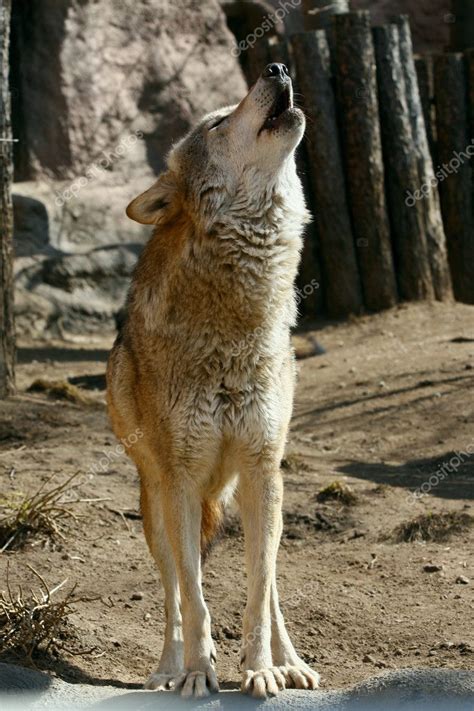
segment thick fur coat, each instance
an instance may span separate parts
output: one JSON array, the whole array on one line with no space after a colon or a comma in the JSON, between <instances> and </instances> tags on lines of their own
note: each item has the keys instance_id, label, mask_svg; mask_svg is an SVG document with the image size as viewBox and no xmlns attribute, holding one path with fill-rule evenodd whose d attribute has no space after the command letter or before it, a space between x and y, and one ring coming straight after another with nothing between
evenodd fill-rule
<instances>
[{"instance_id":1,"label":"thick fur coat","mask_svg":"<svg viewBox=\"0 0 474 711\"><path fill-rule=\"evenodd\" d=\"M123 440L138 427L144 436L129 450L140 474L142 510L147 541L161 573L166 596L166 633L159 668L149 679L148 688L179 689L184 696L203 696L218 689L209 614L201 590L201 553L217 530L226 501L235 495L240 505L245 533L248 592L242 643L243 690L260 698L286 687L315 688L319 677L298 657L288 637L278 603L275 566L281 527L282 483L280 469L292 407L295 370L289 332L296 319L294 284L300 255L302 228L309 218L295 168L294 151L304 132L304 116L292 103L291 82L283 65L270 65L240 104L207 115L170 153L167 170L150 189L128 205L128 216L156 228L136 267L128 299L127 319L111 353L107 371L109 412L116 435Z\"/></svg>"}]
</instances>

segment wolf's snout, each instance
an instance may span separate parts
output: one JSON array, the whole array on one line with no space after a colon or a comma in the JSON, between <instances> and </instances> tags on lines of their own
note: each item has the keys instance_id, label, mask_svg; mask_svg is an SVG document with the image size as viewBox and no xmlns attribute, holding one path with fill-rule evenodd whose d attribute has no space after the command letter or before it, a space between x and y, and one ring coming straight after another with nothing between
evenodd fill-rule
<instances>
[{"instance_id":1,"label":"wolf's snout","mask_svg":"<svg viewBox=\"0 0 474 711\"><path fill-rule=\"evenodd\" d=\"M262 74L262 78L270 78L274 77L282 79L289 77L289 73L287 68L284 64L280 63L269 63L265 68Z\"/></svg>"}]
</instances>

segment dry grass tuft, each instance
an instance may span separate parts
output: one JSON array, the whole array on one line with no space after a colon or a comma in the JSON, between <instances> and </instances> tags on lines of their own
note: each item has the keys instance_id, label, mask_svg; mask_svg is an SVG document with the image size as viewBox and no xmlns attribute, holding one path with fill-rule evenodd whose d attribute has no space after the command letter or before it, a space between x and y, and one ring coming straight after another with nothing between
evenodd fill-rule
<instances>
[{"instance_id":1,"label":"dry grass tuft","mask_svg":"<svg viewBox=\"0 0 474 711\"><path fill-rule=\"evenodd\" d=\"M347 506L354 505L357 501L357 496L349 486L337 480L320 490L316 496L317 501L322 502L326 502L330 500L339 502Z\"/></svg>"},{"instance_id":2,"label":"dry grass tuft","mask_svg":"<svg viewBox=\"0 0 474 711\"><path fill-rule=\"evenodd\" d=\"M291 473L297 473L301 471L309 471L311 467L309 467L301 456L295 453L288 453L285 458L281 459L281 467L282 469Z\"/></svg>"},{"instance_id":3,"label":"dry grass tuft","mask_svg":"<svg viewBox=\"0 0 474 711\"><path fill-rule=\"evenodd\" d=\"M90 598L75 598L75 586L67 593L63 599L56 602L52 602L52 596L64 586L67 579L50 591L44 579L29 565L31 572L39 579L41 587L38 592L31 591L26 597L20 587L15 595L10 588L8 566L6 583L7 591L0 592L0 654L11 656L32 662L33 655L38 651L58 653L64 651L70 654L83 655L91 653L93 649L86 650L75 647L69 648L67 644L68 640L75 642L75 635L68 619L75 610L72 603L91 602Z\"/></svg>"},{"instance_id":4,"label":"dry grass tuft","mask_svg":"<svg viewBox=\"0 0 474 711\"><path fill-rule=\"evenodd\" d=\"M465 532L473 526L474 522L474 518L467 513L456 511L451 512L423 514L409 521L400 524L395 530L393 535L397 542L408 542L431 541L437 542L448 540L451 536Z\"/></svg>"},{"instance_id":5,"label":"dry grass tuft","mask_svg":"<svg viewBox=\"0 0 474 711\"><path fill-rule=\"evenodd\" d=\"M0 553L9 549L21 547L28 538L36 536L45 536L52 539L65 538L66 523L68 519L78 519L70 507L79 500L66 500L64 496L79 485L72 481L78 476L79 471L62 483L50 489L45 489L53 477L47 480L33 496L18 496L5 500L0 500Z\"/></svg>"},{"instance_id":6,"label":"dry grass tuft","mask_svg":"<svg viewBox=\"0 0 474 711\"><path fill-rule=\"evenodd\" d=\"M86 393L76 386L65 380L49 380L44 378L40 378L33 381L26 391L36 393L45 393L49 397L56 400L65 400L76 404L85 405L94 404L95 401Z\"/></svg>"}]
</instances>

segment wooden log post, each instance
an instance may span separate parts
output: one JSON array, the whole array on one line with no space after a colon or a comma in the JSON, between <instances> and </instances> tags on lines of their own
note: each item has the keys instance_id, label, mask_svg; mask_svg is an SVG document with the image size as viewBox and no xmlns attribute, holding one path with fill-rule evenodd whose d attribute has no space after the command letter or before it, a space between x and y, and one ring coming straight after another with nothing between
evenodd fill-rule
<instances>
[{"instance_id":1,"label":"wooden log post","mask_svg":"<svg viewBox=\"0 0 474 711\"><path fill-rule=\"evenodd\" d=\"M433 163L436 159L434 131L433 98L433 78L432 73L433 71L431 55L415 57L415 66L417 77L419 92L425 127L430 153Z\"/></svg>"},{"instance_id":2,"label":"wooden log post","mask_svg":"<svg viewBox=\"0 0 474 711\"><path fill-rule=\"evenodd\" d=\"M324 279L326 310L331 317L341 317L360 312L363 306L355 247L348 206L336 115L335 100L331 78L329 47L324 30L299 34L292 37L293 52L299 88L303 96L305 112L308 118L306 131L311 183Z\"/></svg>"},{"instance_id":3,"label":"wooden log post","mask_svg":"<svg viewBox=\"0 0 474 711\"><path fill-rule=\"evenodd\" d=\"M468 115L468 131L470 140L474 139L474 49L470 49L464 53L465 61L465 68L467 75L467 93ZM474 210L474 165L471 160L471 167L473 182L472 181L471 191L473 208Z\"/></svg>"},{"instance_id":4,"label":"wooden log post","mask_svg":"<svg viewBox=\"0 0 474 711\"><path fill-rule=\"evenodd\" d=\"M258 38L255 43L246 50L244 59L245 59L244 65L245 75L249 86L253 85L258 79L267 65L271 61L267 42L266 38Z\"/></svg>"},{"instance_id":5,"label":"wooden log post","mask_svg":"<svg viewBox=\"0 0 474 711\"><path fill-rule=\"evenodd\" d=\"M392 25L374 28L374 40L376 57L382 138L386 171L387 192L391 227L392 243L394 248L398 286L401 298L407 300L434 299L434 293L425 232L422 206L418 201L413 204L407 200L406 191L412 192L418 190L418 167L412 139L412 132L407 103L403 70L400 57L398 26Z\"/></svg>"},{"instance_id":6,"label":"wooden log post","mask_svg":"<svg viewBox=\"0 0 474 711\"><path fill-rule=\"evenodd\" d=\"M338 93L345 152L346 171L353 227L355 237L365 304L369 310L377 311L393 306L397 300L397 292L386 203L377 91L376 67L369 12L364 11L335 15L335 60Z\"/></svg>"},{"instance_id":7,"label":"wooden log post","mask_svg":"<svg viewBox=\"0 0 474 711\"><path fill-rule=\"evenodd\" d=\"M463 55L450 53L436 56L434 66L435 96L439 167L437 171L439 178L441 203L447 239L448 252L453 284L454 294L457 300L474 305L474 230L472 188L472 172L471 161L474 156L474 143L469 134L466 82L466 75Z\"/></svg>"},{"instance_id":8,"label":"wooden log post","mask_svg":"<svg viewBox=\"0 0 474 711\"><path fill-rule=\"evenodd\" d=\"M400 57L404 72L406 93L413 134L413 144L418 162L418 168L419 190L429 184L430 189L422 200L422 204L425 216L425 226L427 238L428 251L436 299L443 300L452 298L452 286L447 253L446 238L440 206L440 201L436 178L429 146L414 61L412 40L409 20L406 14L393 18L399 28L400 46Z\"/></svg>"},{"instance_id":9,"label":"wooden log post","mask_svg":"<svg viewBox=\"0 0 474 711\"><path fill-rule=\"evenodd\" d=\"M468 114L468 131L470 140L474 139L474 49L470 49L465 52L465 65L467 76L467 92ZM471 170L473 170L473 179L474 177L474 164L471 163ZM473 185L473 207L474 205L474 183Z\"/></svg>"},{"instance_id":10,"label":"wooden log post","mask_svg":"<svg viewBox=\"0 0 474 711\"><path fill-rule=\"evenodd\" d=\"M331 62L334 54L335 39L333 17L339 14L348 13L350 9L350 5L349 0L303 0L304 28L306 31L325 30L327 39L330 49Z\"/></svg>"},{"instance_id":11,"label":"wooden log post","mask_svg":"<svg viewBox=\"0 0 474 711\"><path fill-rule=\"evenodd\" d=\"M13 282L12 269L13 261L12 238L12 213L11 188L13 169L13 160L10 107L9 78L9 36L11 9L11 0L0 0L0 399L14 393L14 367L15 345L13 301Z\"/></svg>"},{"instance_id":12,"label":"wooden log post","mask_svg":"<svg viewBox=\"0 0 474 711\"><path fill-rule=\"evenodd\" d=\"M299 313L303 316L313 319L324 312L324 303L323 298L324 290L319 251L319 239L317 227L315 220L315 207L312 195L309 177L309 159L307 149L306 135L296 153L297 170L302 183L306 201L313 217L313 221L306 227L300 267L297 280L299 307ZM288 42L272 42L268 44L269 57L271 62L278 62L286 65L292 77L296 96L296 102L299 106L300 92L296 72L289 48Z\"/></svg>"}]
</instances>

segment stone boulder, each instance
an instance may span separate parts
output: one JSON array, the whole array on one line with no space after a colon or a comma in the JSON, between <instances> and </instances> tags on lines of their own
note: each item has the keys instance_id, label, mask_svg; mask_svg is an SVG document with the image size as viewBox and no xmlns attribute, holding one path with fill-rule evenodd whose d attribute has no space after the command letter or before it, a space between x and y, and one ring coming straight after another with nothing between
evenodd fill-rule
<instances>
[{"instance_id":1,"label":"stone boulder","mask_svg":"<svg viewBox=\"0 0 474 711\"><path fill-rule=\"evenodd\" d=\"M23 335L73 334L112 330L140 247L150 235L150 230L130 221L123 211L130 200L151 184L164 165L168 149L205 112L240 101L247 89L239 63L232 51L234 40L218 0L100 0L31 0L13 5L11 75L15 145L15 183L14 187L17 329Z\"/></svg>"},{"instance_id":2,"label":"stone boulder","mask_svg":"<svg viewBox=\"0 0 474 711\"><path fill-rule=\"evenodd\" d=\"M14 87L13 125L20 140L16 158L16 176L20 181L45 177L75 181L97 167L97 181L102 173L113 172L115 180L158 173L163 167L165 156L171 145L201 113L240 100L245 92L245 83L238 63L232 53L233 38L227 27L224 13L216 0L100 0L31 0L14 4L12 27L12 83Z\"/></svg>"}]
</instances>

